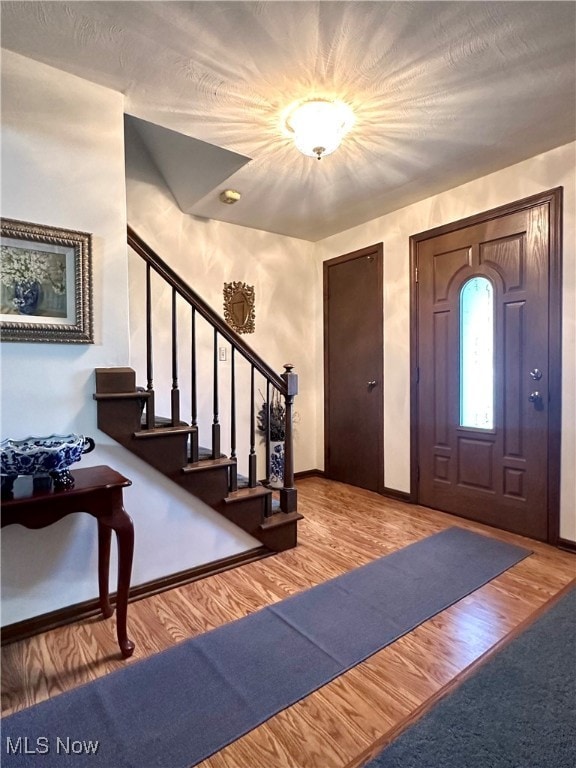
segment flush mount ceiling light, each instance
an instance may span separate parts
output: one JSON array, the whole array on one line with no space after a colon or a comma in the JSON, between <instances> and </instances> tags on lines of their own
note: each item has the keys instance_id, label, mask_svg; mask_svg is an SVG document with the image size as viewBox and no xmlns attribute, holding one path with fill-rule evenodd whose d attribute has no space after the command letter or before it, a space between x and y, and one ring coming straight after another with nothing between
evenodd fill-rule
<instances>
[{"instance_id":1,"label":"flush mount ceiling light","mask_svg":"<svg viewBox=\"0 0 576 768\"><path fill-rule=\"evenodd\" d=\"M293 139L296 146L303 154L319 159L334 152L340 144L345 134L350 130L354 123L354 115L351 108L343 102L326 99L314 99L296 103L287 109L284 123L285 127Z\"/></svg>"}]
</instances>

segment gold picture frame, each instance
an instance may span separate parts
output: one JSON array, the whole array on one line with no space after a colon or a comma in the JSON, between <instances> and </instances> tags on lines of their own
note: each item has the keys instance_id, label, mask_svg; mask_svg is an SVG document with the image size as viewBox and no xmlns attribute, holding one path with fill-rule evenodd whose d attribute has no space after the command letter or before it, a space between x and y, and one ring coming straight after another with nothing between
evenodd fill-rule
<instances>
[{"instance_id":1,"label":"gold picture frame","mask_svg":"<svg viewBox=\"0 0 576 768\"><path fill-rule=\"evenodd\" d=\"M9 342L94 343L92 308L92 235L88 233L3 218L0 221L0 341Z\"/></svg>"},{"instance_id":2,"label":"gold picture frame","mask_svg":"<svg viewBox=\"0 0 576 768\"><path fill-rule=\"evenodd\" d=\"M229 283L224 283L224 316L227 323L239 334L255 332L255 294L254 287L242 282L233 282Z\"/></svg>"}]
</instances>

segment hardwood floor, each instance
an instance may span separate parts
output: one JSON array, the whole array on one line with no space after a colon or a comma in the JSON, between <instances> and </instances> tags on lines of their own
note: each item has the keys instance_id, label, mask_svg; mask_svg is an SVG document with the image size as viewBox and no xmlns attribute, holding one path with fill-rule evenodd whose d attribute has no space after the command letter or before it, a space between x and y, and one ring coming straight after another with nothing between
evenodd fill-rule
<instances>
[{"instance_id":1,"label":"hardwood floor","mask_svg":"<svg viewBox=\"0 0 576 768\"><path fill-rule=\"evenodd\" d=\"M358 768L459 680L468 668L530 621L576 577L576 556L549 546L439 512L380 497L374 493L318 478L307 478L298 482L299 508L306 518L300 525L298 548L131 604L129 608L129 634L136 644L135 656L124 662L117 655L114 620L93 619L58 629L2 648L2 714L13 712L167 648L173 644L252 612L455 524L533 549L533 554L508 571L345 674L200 764L201 768Z\"/></svg>"}]
</instances>

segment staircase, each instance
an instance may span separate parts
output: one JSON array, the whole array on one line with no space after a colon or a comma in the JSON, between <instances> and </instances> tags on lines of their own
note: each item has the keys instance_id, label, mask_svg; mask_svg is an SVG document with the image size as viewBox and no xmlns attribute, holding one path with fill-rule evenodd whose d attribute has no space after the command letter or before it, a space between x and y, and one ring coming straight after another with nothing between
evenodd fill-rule
<instances>
[{"instance_id":1,"label":"staircase","mask_svg":"<svg viewBox=\"0 0 576 768\"><path fill-rule=\"evenodd\" d=\"M297 511L297 492L294 486L293 440L292 435L293 403L298 387L298 378L289 364L281 376L276 373L129 227L128 243L133 253L142 258L145 265L145 350L146 386L138 386L136 370L126 367L96 368L96 392L98 428L190 493L203 501L258 540L269 550L279 552L297 545L297 522L303 517ZM260 407L269 408L276 392L282 397L285 408L285 454L283 487L275 491L269 487L270 465L270 433L263 435L265 446L264 476L258 481L258 460L256 448L256 392L265 392ZM160 398L169 406L170 416L158 417L154 411L159 394L154 387L155 343L158 328L170 338L170 391ZM208 366L200 364L200 323L205 340L207 328L212 340L212 360ZM229 381L219 381L219 354L224 343L229 351ZM158 294L170 296L170 318L160 317ZM182 396L179 378L180 363L184 357L187 362L187 392ZM211 403L210 425L206 427L206 415L198 410L199 401L205 407L207 400ZM220 419L222 406L226 409L226 435L222 433ZM200 432L207 432L208 448L201 447ZM246 441L243 451L236 446L239 432ZM238 471L239 461L246 468L246 476ZM183 420L184 403L188 404L187 420ZM166 357L165 344L161 344L160 357ZM181 333L184 316L188 333ZM241 380L237 373L242 365L244 376Z\"/></svg>"}]
</instances>

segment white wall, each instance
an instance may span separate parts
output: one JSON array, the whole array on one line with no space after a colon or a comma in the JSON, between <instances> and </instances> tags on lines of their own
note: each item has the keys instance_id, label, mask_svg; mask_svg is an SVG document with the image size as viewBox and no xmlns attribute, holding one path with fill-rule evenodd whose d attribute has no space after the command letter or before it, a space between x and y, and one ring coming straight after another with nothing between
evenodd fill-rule
<instances>
[{"instance_id":1,"label":"white wall","mask_svg":"<svg viewBox=\"0 0 576 768\"><path fill-rule=\"evenodd\" d=\"M576 542L576 487L574 481L574 468L576 464L576 367L575 350L576 328L576 196L576 144L572 143L394 212L319 242L316 248L318 263L380 241L384 242L384 401L385 483L387 487L406 492L410 490L409 311L409 236L559 186L564 186L563 315L562 439L561 480L561 537ZM318 307L316 347L322 349L322 310ZM322 357L317 355L318 381L322 382ZM318 408L318 434L322 432L322 411ZM319 452L317 462L320 467L322 458Z\"/></svg>"},{"instance_id":2,"label":"white wall","mask_svg":"<svg viewBox=\"0 0 576 768\"><path fill-rule=\"evenodd\" d=\"M82 459L80 467L107 463L134 481L125 492L125 504L135 523L136 543L132 584L137 584L249 549L258 542L163 478L96 429L96 405L92 398L95 368L128 364L129 356L125 192L123 130L123 100L122 95L4 50L2 56L2 216L93 233L93 257L95 345L2 343L1 348L2 376L2 436L14 438L72 432L94 436L98 449ZM97 596L95 522L86 515L74 515L38 532L11 525L2 531L2 623L6 625Z\"/></svg>"},{"instance_id":3,"label":"white wall","mask_svg":"<svg viewBox=\"0 0 576 768\"><path fill-rule=\"evenodd\" d=\"M314 245L310 242L211 220L206 220L182 213L136 133L128 127L126 143L128 221L138 234L218 313L223 316L223 287L226 282L243 282L255 287L255 332L243 336L246 341L277 373L282 373L284 364L291 363L299 377L299 393L295 401L295 471L315 468L319 435L316 431L318 374L316 360L318 354L314 327L318 312L318 266L313 256ZM165 291L154 293L155 361L155 389L160 402L156 413L169 415L168 395L170 384L170 295ZM145 385L145 331L143 261L134 254L129 261L132 335L131 364L138 372L138 382ZM212 339L210 335L201 344L209 374L199 394L205 405L198 410L207 417L200 424L200 443L210 446ZM248 406L249 369L238 364L237 407ZM183 413L189 409L189 367L184 356L180 362L180 388L186 395L182 404ZM250 447L247 433L238 433L239 471L247 472L242 460L242 450ZM228 410L223 397L220 415L224 451L228 432ZM182 306L179 338L183 345L189 326L188 317ZM230 365L229 357L227 363L218 363L221 382L228 382ZM265 476L261 450L259 460L259 477ZM261 402L258 392L264 384L257 380L257 406Z\"/></svg>"}]
</instances>

